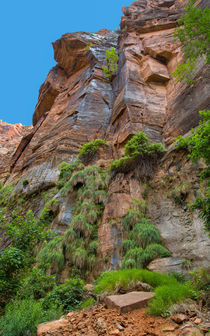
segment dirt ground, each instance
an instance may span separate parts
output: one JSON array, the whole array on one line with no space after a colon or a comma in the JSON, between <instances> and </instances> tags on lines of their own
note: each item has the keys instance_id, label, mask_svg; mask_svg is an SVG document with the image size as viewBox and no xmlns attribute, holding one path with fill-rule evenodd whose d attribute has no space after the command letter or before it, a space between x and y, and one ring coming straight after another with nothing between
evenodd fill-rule
<instances>
[{"instance_id":1,"label":"dirt ground","mask_svg":"<svg viewBox=\"0 0 210 336\"><path fill-rule=\"evenodd\" d=\"M178 336L177 324L175 323L169 318L156 317L147 315L144 308L138 309L128 313L120 313L114 309L107 309L102 306L93 306L95 307L88 308L82 311L69 313L66 317L68 321L62 320L59 326L55 328L52 321L52 326L44 331L44 327L39 329L38 335L41 336L49 335L56 336L78 336L82 335L87 336L101 336L99 335L108 336L116 335L129 336Z\"/></svg>"}]
</instances>

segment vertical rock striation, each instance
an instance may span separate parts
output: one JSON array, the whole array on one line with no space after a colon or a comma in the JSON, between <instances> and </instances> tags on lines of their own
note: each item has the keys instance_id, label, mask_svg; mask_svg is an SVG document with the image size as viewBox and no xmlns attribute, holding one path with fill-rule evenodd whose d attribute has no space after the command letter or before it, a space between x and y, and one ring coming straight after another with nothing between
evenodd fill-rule
<instances>
[{"instance_id":1,"label":"vertical rock striation","mask_svg":"<svg viewBox=\"0 0 210 336\"><path fill-rule=\"evenodd\" d=\"M7 183L22 175L30 182L26 192L31 193L56 185L59 173L57 166L62 161L73 162L82 144L97 138L107 139L111 145L105 156L106 166L112 159L121 157L125 143L137 132L144 131L155 143L160 141L170 146L175 136L186 133L199 122L198 111L209 107L210 103L209 92L210 86L208 66L201 63L191 88L175 82L172 76L177 64L183 57L181 47L173 38L174 30L182 13L182 4L177 0L136 0L128 7L124 7L120 33L104 29L96 33L67 33L53 43L54 53L57 64L49 73L46 80L40 89L38 101L33 116L33 127L27 135L23 137L11 160L10 170L12 174ZM117 174L109 185L109 195L99 230L99 238L101 242L101 257L110 256L109 268L119 267L121 260L121 251L123 235L122 228L122 219L125 215L133 198L142 199L145 182L148 183L149 203L149 214L161 232L165 244L175 257L186 257L202 264L208 259L209 241L197 216L190 216L185 208L174 203L170 193L173 188L187 180L190 185L199 185L198 176L199 168L192 168L185 156L175 154L171 148L157 169L153 179L149 183L144 177L140 179L133 174ZM105 78L102 67L105 63L105 49L115 47L119 55L119 71L112 81ZM71 217L72 205L64 199L62 213L58 214L60 224L67 225L66 219ZM23 190L21 179L15 188L16 192Z\"/></svg>"}]
</instances>

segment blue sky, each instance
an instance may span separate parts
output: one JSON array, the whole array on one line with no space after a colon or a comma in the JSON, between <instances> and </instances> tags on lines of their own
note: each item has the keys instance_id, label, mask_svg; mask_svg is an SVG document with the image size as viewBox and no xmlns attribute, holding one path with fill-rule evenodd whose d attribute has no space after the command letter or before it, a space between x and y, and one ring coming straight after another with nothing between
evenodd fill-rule
<instances>
[{"instance_id":1,"label":"blue sky","mask_svg":"<svg viewBox=\"0 0 210 336\"><path fill-rule=\"evenodd\" d=\"M21 123L27 125L31 125L32 115L37 101L39 88L45 79L51 67L55 65L53 51L51 43L57 39L63 34L68 32L83 31L95 32L102 28L113 29L119 28L120 18L122 16L121 7L130 5L133 0L104 0L100 1L92 0L30 0L2 0L0 6L0 32L1 36L0 43L1 47L0 54L1 73L0 88L0 95L1 99L0 108L0 119L9 123Z\"/></svg>"}]
</instances>

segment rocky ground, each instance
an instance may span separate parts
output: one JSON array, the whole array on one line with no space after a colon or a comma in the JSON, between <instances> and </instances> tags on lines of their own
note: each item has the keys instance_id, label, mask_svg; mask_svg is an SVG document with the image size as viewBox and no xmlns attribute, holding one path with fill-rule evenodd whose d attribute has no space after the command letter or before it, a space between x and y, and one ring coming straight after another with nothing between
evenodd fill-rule
<instances>
[{"instance_id":1,"label":"rocky ground","mask_svg":"<svg viewBox=\"0 0 210 336\"><path fill-rule=\"evenodd\" d=\"M78 336L82 335L87 336L110 336L114 335L131 336L192 336L209 335L207 322L204 323L204 319L199 317L196 312L190 311L186 314L180 313L167 318L150 316L145 313L145 308L137 309L127 313L120 313L115 309L106 309L103 305L99 305L77 312L71 312L60 320L42 324L38 328L37 336Z\"/></svg>"}]
</instances>

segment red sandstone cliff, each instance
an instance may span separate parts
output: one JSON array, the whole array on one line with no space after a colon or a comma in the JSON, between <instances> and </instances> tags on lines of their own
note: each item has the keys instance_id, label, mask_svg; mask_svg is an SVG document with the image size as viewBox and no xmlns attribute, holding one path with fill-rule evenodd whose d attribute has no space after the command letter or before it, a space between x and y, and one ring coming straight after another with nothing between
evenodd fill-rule
<instances>
[{"instance_id":1,"label":"red sandstone cliff","mask_svg":"<svg viewBox=\"0 0 210 336\"><path fill-rule=\"evenodd\" d=\"M123 8L124 15L121 22L121 32L113 32L105 29L96 33L67 33L53 43L56 65L49 73L46 80L40 89L38 102L33 115L33 128L30 133L23 137L12 157L10 168L11 177L7 180L7 184L17 177L21 178L15 189L16 193L22 191L22 177L27 178L29 184L25 192L29 194L51 187L56 184L59 173L57 166L62 161L71 162L75 157L81 145L96 138L104 138L110 142L110 150L101 157L106 163L122 155L122 150L126 142L132 135L141 130L147 133L153 141L163 141L167 146L171 144L175 136L186 133L198 124L198 110L210 107L210 84L207 65L200 67L192 87L187 87L176 83L171 75L182 56L181 47L173 38L173 32L182 11L179 1L171 0L136 0L128 7ZM209 242L203 230L201 221L195 216L190 219L193 224L189 230L189 217L185 209L177 208L169 197L170 189L186 180L191 184L199 184L197 176L186 157L168 152L149 187L149 212L160 231L166 245L176 258L184 256L202 263L207 259L206 249ZM143 182L131 174L127 176L119 173L109 187L110 196L107 203L99 232L99 237L102 243L101 252L102 256L110 255L111 267L117 267L120 262L120 250L117 245L122 236L121 220L129 206L132 198L142 198ZM105 78L102 69L105 59L105 50L114 46L119 54L119 70L112 82ZM65 219L69 220L69 202L60 211L56 224L62 226ZM117 219L113 226L109 225L110 219ZM92 44L88 51L85 47ZM171 178L171 184L166 182Z\"/></svg>"},{"instance_id":2,"label":"red sandstone cliff","mask_svg":"<svg viewBox=\"0 0 210 336\"><path fill-rule=\"evenodd\" d=\"M10 166L11 156L13 155L17 148L21 140L25 135L31 131L32 127L30 126L24 126L21 124L14 124L16 125L9 124L5 122L0 122L0 178L5 178L10 171Z\"/></svg>"}]
</instances>

